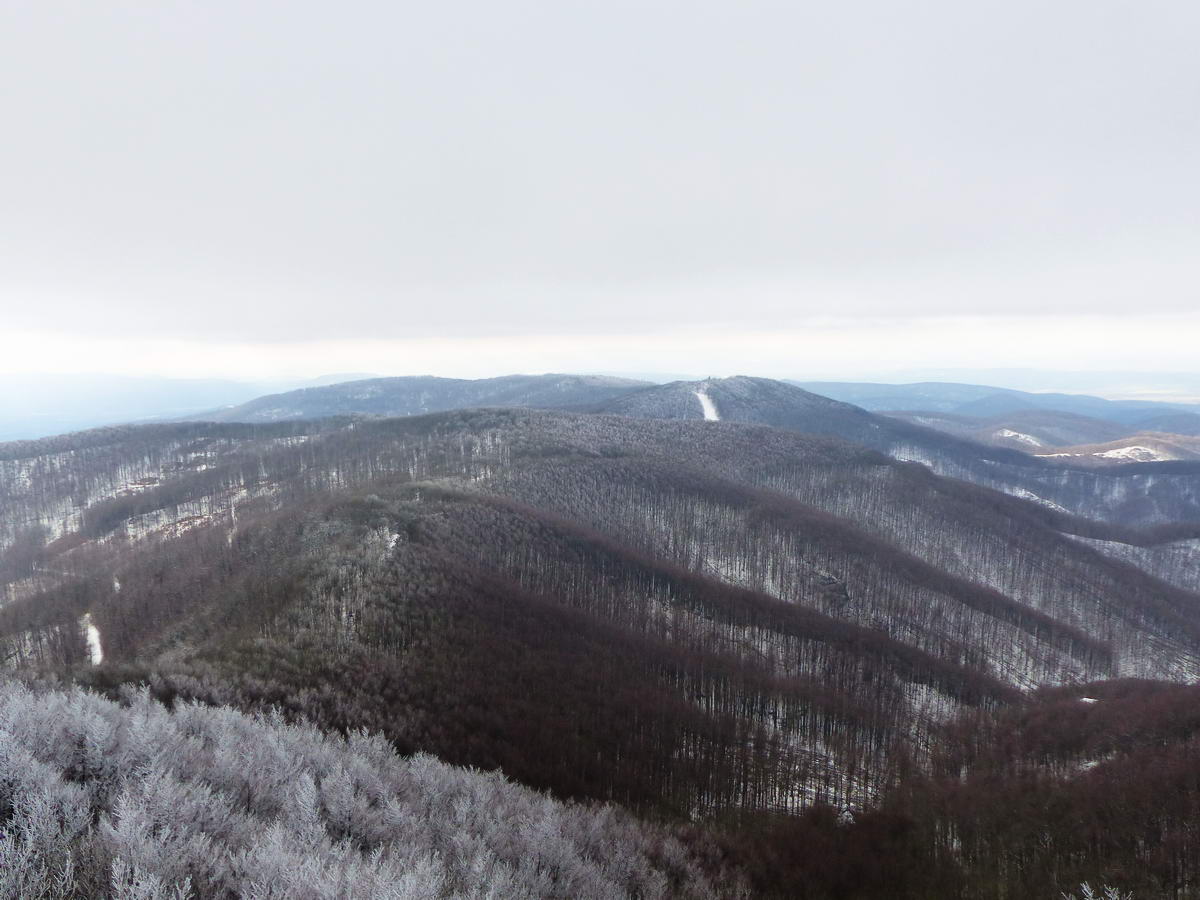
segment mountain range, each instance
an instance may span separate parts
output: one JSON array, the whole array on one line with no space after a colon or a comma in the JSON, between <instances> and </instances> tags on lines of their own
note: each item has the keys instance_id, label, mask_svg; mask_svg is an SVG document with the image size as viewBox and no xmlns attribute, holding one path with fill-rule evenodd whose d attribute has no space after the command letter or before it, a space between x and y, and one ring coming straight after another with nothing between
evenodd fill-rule
<instances>
[{"instance_id":1,"label":"mountain range","mask_svg":"<svg viewBox=\"0 0 1200 900\"><path fill-rule=\"evenodd\" d=\"M934 382L907 384L889 384L842 382L795 382L790 383L822 395L852 403L873 411L922 410L978 417L989 417L1027 410L1047 409L1129 424L1150 421L1159 416L1169 416L1179 413L1200 414L1200 405L1159 401L1115 400L1081 394L1024 391L973 384Z\"/></svg>"},{"instance_id":2,"label":"mountain range","mask_svg":"<svg viewBox=\"0 0 1200 900\"><path fill-rule=\"evenodd\" d=\"M225 420L122 426L0 446L0 656L14 673L70 679L118 699L132 682L166 705L197 703L303 719L332 733L380 733L400 754L430 753L452 766L488 768L563 800L615 805L674 829L691 883L745 884L754 896L978 897L1051 895L1087 879L1108 879L1153 895L1200 874L1189 836L1200 788L1185 761L1200 739L1192 685L1200 676L1200 462L1128 462L1104 466L979 442L768 379L741 377L655 384L572 376L515 376L498 380L378 379L281 394L223 412ZM1055 801L1006 828L1002 822L1034 793ZM1080 818L1105 822L1103 838L1077 831ZM1153 816L1158 839L1138 841Z\"/></svg>"},{"instance_id":3,"label":"mountain range","mask_svg":"<svg viewBox=\"0 0 1200 900\"><path fill-rule=\"evenodd\" d=\"M596 403L649 384L645 382L606 376L551 375L538 376L515 375L475 380L418 376L368 379L295 390L266 396L225 409L203 412L190 417L195 420L234 422L265 422L299 420L350 414L382 416L405 416L472 407L527 407L560 408Z\"/></svg>"},{"instance_id":4,"label":"mountain range","mask_svg":"<svg viewBox=\"0 0 1200 900\"><path fill-rule=\"evenodd\" d=\"M359 377L351 374L329 375L311 379L196 379L119 376L88 373L73 375L26 375L0 374L0 441L23 440L108 425L140 421L172 419L247 401L271 392L343 382Z\"/></svg>"}]
</instances>

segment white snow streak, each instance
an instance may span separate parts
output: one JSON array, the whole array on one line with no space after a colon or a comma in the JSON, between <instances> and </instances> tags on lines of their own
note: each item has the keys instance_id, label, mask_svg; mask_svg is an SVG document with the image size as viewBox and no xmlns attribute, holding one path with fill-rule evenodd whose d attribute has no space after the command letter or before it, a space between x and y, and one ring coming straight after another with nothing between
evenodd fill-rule
<instances>
[{"instance_id":1,"label":"white snow streak","mask_svg":"<svg viewBox=\"0 0 1200 900\"><path fill-rule=\"evenodd\" d=\"M1068 514L1071 512L1061 505L1050 500L1042 497L1024 488L1017 486L1001 486L1000 489L1006 493L1030 501L1062 513Z\"/></svg>"},{"instance_id":2,"label":"white snow streak","mask_svg":"<svg viewBox=\"0 0 1200 900\"><path fill-rule=\"evenodd\" d=\"M703 390L695 390L695 394L701 405L705 421L720 421L720 416L710 396Z\"/></svg>"},{"instance_id":3,"label":"white snow streak","mask_svg":"<svg viewBox=\"0 0 1200 900\"><path fill-rule=\"evenodd\" d=\"M87 639L90 661L92 665L99 665L103 660L103 653L101 643L101 637L98 629L92 622L90 612L84 614L80 621L81 626L85 629Z\"/></svg>"}]
</instances>

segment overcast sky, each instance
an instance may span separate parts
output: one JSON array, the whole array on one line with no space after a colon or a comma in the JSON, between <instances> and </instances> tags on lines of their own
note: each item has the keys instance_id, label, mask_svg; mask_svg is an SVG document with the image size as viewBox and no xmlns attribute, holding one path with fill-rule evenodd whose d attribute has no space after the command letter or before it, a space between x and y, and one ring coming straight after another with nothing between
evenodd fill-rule
<instances>
[{"instance_id":1,"label":"overcast sky","mask_svg":"<svg viewBox=\"0 0 1200 900\"><path fill-rule=\"evenodd\" d=\"M552 369L837 377L944 366L1194 370L1200 320L1200 10L1195 0L938 2L442 2L7 2L0 9L0 371L90 371L182 375L312 375L332 371L480 375Z\"/></svg>"}]
</instances>

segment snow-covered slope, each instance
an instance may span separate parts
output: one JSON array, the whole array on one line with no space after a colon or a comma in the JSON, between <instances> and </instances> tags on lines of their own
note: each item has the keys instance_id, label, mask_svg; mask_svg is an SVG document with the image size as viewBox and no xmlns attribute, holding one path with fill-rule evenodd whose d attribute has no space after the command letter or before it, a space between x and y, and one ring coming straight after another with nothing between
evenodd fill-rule
<instances>
[{"instance_id":1,"label":"snow-covered slope","mask_svg":"<svg viewBox=\"0 0 1200 900\"><path fill-rule=\"evenodd\" d=\"M1190 461L1200 460L1200 438L1182 435L1154 433L1138 433L1110 443L1055 448L1037 454L1048 458L1063 459L1082 463L1109 464Z\"/></svg>"}]
</instances>

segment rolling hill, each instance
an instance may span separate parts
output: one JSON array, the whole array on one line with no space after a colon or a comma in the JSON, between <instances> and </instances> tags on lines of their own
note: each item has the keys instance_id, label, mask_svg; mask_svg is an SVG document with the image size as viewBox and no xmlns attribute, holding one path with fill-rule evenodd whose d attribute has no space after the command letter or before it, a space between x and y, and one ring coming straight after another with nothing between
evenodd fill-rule
<instances>
[{"instance_id":1,"label":"rolling hill","mask_svg":"<svg viewBox=\"0 0 1200 900\"><path fill-rule=\"evenodd\" d=\"M1193 461L1200 460L1200 439L1181 435L1139 432L1121 439L1104 443L1079 446L1064 446L1046 450L1038 454L1046 457L1096 465L1120 465L1132 462Z\"/></svg>"},{"instance_id":2,"label":"rolling hill","mask_svg":"<svg viewBox=\"0 0 1200 900\"><path fill-rule=\"evenodd\" d=\"M604 377L547 375L468 380L421 378L374 379L274 395L199 418L231 422L299 421L346 415L392 416L485 406L560 409L679 420L721 419L839 437L900 459L921 462L938 473L992 487L1066 512L1140 527L1200 519L1195 481L1200 469L1186 463L1168 463L1166 469L1115 469L1102 477L1068 457L1035 458L1022 451L1036 449L1026 440L977 441L979 434L947 433L946 427L930 428L919 417L897 418L875 414L780 381L745 376L655 385ZM1064 424L1059 414L1036 410L1013 414L1021 418L1041 419L1040 431L1062 433L1086 431L1106 439L1122 425L1106 432L1096 421L1074 419ZM979 386L948 386L971 393ZM1013 427L1013 434L1030 436Z\"/></svg>"},{"instance_id":3,"label":"rolling hill","mask_svg":"<svg viewBox=\"0 0 1200 900\"><path fill-rule=\"evenodd\" d=\"M196 420L231 422L271 422L321 418L340 415L402 416L473 407L571 407L599 402L641 387L647 383L605 376L549 375L536 376L515 375L475 380L420 376L365 379L265 396L239 405L192 416Z\"/></svg>"},{"instance_id":4,"label":"rolling hill","mask_svg":"<svg viewBox=\"0 0 1200 900\"><path fill-rule=\"evenodd\" d=\"M892 411L905 410L944 413L980 418L988 418L1033 410L1050 410L1132 425L1159 416L1185 415L1191 421L1200 420L1200 411L1196 404L1130 400L1114 400L1082 394L1023 391L984 385L929 382L906 384L889 384L842 382L794 382L790 383L815 393L854 404L873 411Z\"/></svg>"},{"instance_id":5,"label":"rolling hill","mask_svg":"<svg viewBox=\"0 0 1200 900\"><path fill-rule=\"evenodd\" d=\"M723 422L754 424L840 438L878 451L898 460L919 462L940 475L972 482L1034 501L1059 512L1136 527L1200 521L1200 467L1193 462L1161 462L1155 464L1116 466L1102 471L1069 458L1038 457L1019 450L980 443L908 421L874 413L775 380L741 377L649 386L590 408L595 411L638 417L703 420L706 408L698 395L702 392L713 413Z\"/></svg>"},{"instance_id":6,"label":"rolling hill","mask_svg":"<svg viewBox=\"0 0 1200 900\"><path fill-rule=\"evenodd\" d=\"M999 416L984 418L926 411L889 411L887 415L910 423L927 427L975 442L1037 454L1043 449L1114 441L1139 433L1137 428L1105 420L1051 410L1022 410Z\"/></svg>"}]
</instances>

